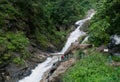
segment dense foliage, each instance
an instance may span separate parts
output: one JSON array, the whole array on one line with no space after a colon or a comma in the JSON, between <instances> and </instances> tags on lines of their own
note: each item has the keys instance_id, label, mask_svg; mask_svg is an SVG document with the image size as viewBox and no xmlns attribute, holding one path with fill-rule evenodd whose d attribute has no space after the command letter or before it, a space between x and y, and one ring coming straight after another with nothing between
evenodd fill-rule
<instances>
[{"instance_id":1,"label":"dense foliage","mask_svg":"<svg viewBox=\"0 0 120 82\"><path fill-rule=\"evenodd\" d=\"M64 81L62 82L120 82L120 67L116 67L112 66L110 61L111 59L111 57L106 56L106 54L99 53L95 52L90 52L88 56L76 62L74 66L69 69L64 75L62 80ZM100 2L99 0L98 6L96 8L97 11L94 17L92 18L91 23L89 30L90 37L89 38L90 43L92 43L96 45L94 46L98 46L102 44L108 44L109 40L111 35L116 34L120 35L120 22L119 24L120 18L120 0L101 0ZM118 57L113 56L112 59L115 61L119 62L120 60L120 58Z\"/></svg>"},{"instance_id":2,"label":"dense foliage","mask_svg":"<svg viewBox=\"0 0 120 82\"><path fill-rule=\"evenodd\" d=\"M70 31L71 25L73 25L75 21L84 17L86 11L91 8L93 7L93 3L97 2L97 0L90 0L92 1L84 0L40 0L0 0L0 57L1 55L0 62L1 66L5 60L9 59L11 59L7 62L11 61L12 58L13 60L13 62L18 63L24 58L29 55L27 47L32 44L37 44L36 46L41 49L44 50L48 50L55 47L56 46L57 49L60 49L62 46L65 41L67 33Z\"/></svg>"},{"instance_id":3,"label":"dense foliage","mask_svg":"<svg viewBox=\"0 0 120 82\"><path fill-rule=\"evenodd\" d=\"M120 34L120 22L119 24L120 18L120 0L104 0L103 4L99 7L96 14L93 19L92 18L91 25L89 30L91 37L88 39L97 46L101 44L107 44L109 40L109 37L114 34Z\"/></svg>"},{"instance_id":4,"label":"dense foliage","mask_svg":"<svg viewBox=\"0 0 120 82\"><path fill-rule=\"evenodd\" d=\"M31 54L27 51L26 46L28 46L29 42L28 38L27 38L22 34L24 33L19 32L15 34L16 33L8 32L6 33L1 33L0 36L1 34L0 39L0 65L4 64L2 65L6 64L12 60L10 59L14 60L18 59L19 57L19 59L28 57L28 54ZM21 54L20 57L16 55L15 54L16 51L16 54L19 53ZM19 63L15 61L14 61L12 62ZM22 62L21 60L20 62ZM7 62L4 62L5 61Z\"/></svg>"},{"instance_id":5,"label":"dense foliage","mask_svg":"<svg viewBox=\"0 0 120 82\"><path fill-rule=\"evenodd\" d=\"M108 60L110 59L107 56L100 53L97 53L95 52L89 55L90 56L85 57L77 62L73 67L69 69L67 73L63 76L63 82L120 82L120 77L119 79L120 75L120 67L114 67L110 64Z\"/></svg>"}]
</instances>

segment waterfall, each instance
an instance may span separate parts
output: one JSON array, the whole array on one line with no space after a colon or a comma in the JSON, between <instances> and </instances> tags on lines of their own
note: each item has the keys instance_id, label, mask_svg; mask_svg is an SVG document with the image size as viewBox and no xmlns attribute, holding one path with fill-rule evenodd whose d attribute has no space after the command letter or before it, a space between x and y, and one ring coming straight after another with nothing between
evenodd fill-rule
<instances>
[{"instance_id":1,"label":"waterfall","mask_svg":"<svg viewBox=\"0 0 120 82\"><path fill-rule=\"evenodd\" d=\"M42 78L43 74L49 69L50 69L55 62L57 62L58 58L58 56L54 56L51 58L46 58L48 59L44 62L40 64L34 69L32 70L32 74L20 80L19 82L39 82ZM70 46L72 44L70 43L74 43L77 39L78 40L79 37L85 34L85 32L81 31L80 32L80 28L84 23L85 22L88 20L92 19L90 18L96 13L92 12L89 17L86 18L82 20L80 20L75 23L78 27L72 32L68 38L66 43L62 50L58 53L55 54L64 54Z\"/></svg>"},{"instance_id":2,"label":"waterfall","mask_svg":"<svg viewBox=\"0 0 120 82\"><path fill-rule=\"evenodd\" d=\"M90 20L95 13L91 13L91 14L88 18L81 20L80 20L75 23L78 27L72 32L71 33L67 40L66 44L65 45L61 51L62 52L56 53L59 54L64 54L65 52L65 50L66 52L69 47L70 47L71 43L73 43L78 40L79 37L85 35L86 33L80 30L80 28L84 23L85 22L88 20Z\"/></svg>"}]
</instances>

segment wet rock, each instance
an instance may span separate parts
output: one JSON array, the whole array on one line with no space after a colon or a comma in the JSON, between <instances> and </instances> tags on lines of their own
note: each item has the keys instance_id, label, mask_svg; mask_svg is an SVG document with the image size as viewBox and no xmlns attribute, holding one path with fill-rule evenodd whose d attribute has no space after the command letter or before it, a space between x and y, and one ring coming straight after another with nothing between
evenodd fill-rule
<instances>
[{"instance_id":1,"label":"wet rock","mask_svg":"<svg viewBox=\"0 0 120 82\"><path fill-rule=\"evenodd\" d=\"M40 63L44 61L46 58L46 56L44 55L38 54L40 53L36 53L31 57L33 58L30 58L31 61L36 63Z\"/></svg>"},{"instance_id":2,"label":"wet rock","mask_svg":"<svg viewBox=\"0 0 120 82\"><path fill-rule=\"evenodd\" d=\"M70 47L69 47L65 53L66 54L70 53L74 50L77 49L77 48L79 44L79 42L74 42L76 43L72 43Z\"/></svg>"},{"instance_id":3,"label":"wet rock","mask_svg":"<svg viewBox=\"0 0 120 82\"><path fill-rule=\"evenodd\" d=\"M71 59L67 61L61 63L55 71L49 78L49 80L48 78L49 82L59 82L60 81L60 77L61 77L64 72L65 74L65 70L66 72L68 68L69 68L74 64L75 60L73 59Z\"/></svg>"},{"instance_id":4,"label":"wet rock","mask_svg":"<svg viewBox=\"0 0 120 82\"><path fill-rule=\"evenodd\" d=\"M6 69L6 73L7 71L10 78L11 78L12 82L17 82L17 81L25 76L24 73L25 75L27 71L28 73L28 67L24 66L26 65L19 66L15 64L12 63L5 68ZM7 81L7 80L6 79L6 81ZM9 81L10 81L10 80L9 79Z\"/></svg>"},{"instance_id":5,"label":"wet rock","mask_svg":"<svg viewBox=\"0 0 120 82\"><path fill-rule=\"evenodd\" d=\"M38 64L39 63L44 62L42 61L46 60L47 56L47 53L42 52L38 49L31 51L33 52L33 56L29 58L28 58L22 62L24 62L24 64L20 65L15 64L13 63L9 63L9 64L4 66L3 69L4 69L3 71L0 67L0 73L3 73L1 74L0 75L0 82L17 82L21 79L25 77L30 75L31 74L31 70L35 68ZM17 58L19 55L19 53L14 53L14 54Z\"/></svg>"},{"instance_id":6,"label":"wet rock","mask_svg":"<svg viewBox=\"0 0 120 82\"><path fill-rule=\"evenodd\" d=\"M14 82L10 79L12 78L10 77L8 72L4 69L4 70L1 71L0 69L0 82Z\"/></svg>"},{"instance_id":7,"label":"wet rock","mask_svg":"<svg viewBox=\"0 0 120 82\"><path fill-rule=\"evenodd\" d=\"M90 20L88 20L81 26L80 30L86 32L88 31L88 28L90 24Z\"/></svg>"},{"instance_id":8,"label":"wet rock","mask_svg":"<svg viewBox=\"0 0 120 82\"><path fill-rule=\"evenodd\" d=\"M50 76L53 72L54 74L54 72L60 64L62 62L59 61L55 63L54 63L51 69L50 70L49 74Z\"/></svg>"},{"instance_id":9,"label":"wet rock","mask_svg":"<svg viewBox=\"0 0 120 82\"><path fill-rule=\"evenodd\" d=\"M55 66L57 67L55 71L54 69L54 71L51 75L50 73L51 69L47 71L44 75L42 80L39 82L60 82L60 77L61 79L62 74L64 74L66 70L67 71L75 62L76 61L72 58L67 61L63 62L60 63L60 65L58 64L60 66Z\"/></svg>"},{"instance_id":10,"label":"wet rock","mask_svg":"<svg viewBox=\"0 0 120 82\"><path fill-rule=\"evenodd\" d=\"M27 67L23 69L22 69L18 72L20 72L18 75L19 79L23 79L22 78L27 76L31 74L31 69Z\"/></svg>"}]
</instances>

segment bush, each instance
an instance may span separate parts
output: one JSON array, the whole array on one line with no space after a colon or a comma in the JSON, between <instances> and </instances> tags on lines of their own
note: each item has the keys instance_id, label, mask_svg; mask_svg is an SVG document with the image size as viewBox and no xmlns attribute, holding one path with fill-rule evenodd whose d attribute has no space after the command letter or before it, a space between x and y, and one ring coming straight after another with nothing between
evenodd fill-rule
<instances>
[{"instance_id":1,"label":"bush","mask_svg":"<svg viewBox=\"0 0 120 82\"><path fill-rule=\"evenodd\" d=\"M120 82L120 77L119 79L120 75L120 67L112 67L111 65L107 64L108 59L107 56L103 55L99 53L94 53L84 58L79 61L71 68L67 71L63 77L63 82Z\"/></svg>"},{"instance_id":2,"label":"bush","mask_svg":"<svg viewBox=\"0 0 120 82\"><path fill-rule=\"evenodd\" d=\"M10 61L12 58L13 60L16 64L20 64L18 63L19 61L16 62L16 59L13 58L16 58L16 54L15 56L14 53L19 53L20 54L19 57L20 59L29 57L30 55L30 53L25 49L28 47L29 43L29 39L25 37L23 33L21 32L16 33L10 32L6 32L8 33L1 34L0 39L0 53L1 51L0 56L1 56L0 61L2 62L6 61ZM19 60L18 57L17 60Z\"/></svg>"},{"instance_id":3,"label":"bush","mask_svg":"<svg viewBox=\"0 0 120 82\"><path fill-rule=\"evenodd\" d=\"M20 51L26 48L27 45L28 47L29 42L28 38L26 38L22 32L15 33L11 32L8 32L4 34L1 34L0 39L0 46L4 47L5 48L7 49L5 50L12 51Z\"/></svg>"},{"instance_id":4,"label":"bush","mask_svg":"<svg viewBox=\"0 0 120 82\"><path fill-rule=\"evenodd\" d=\"M15 34L16 33L8 32L6 35L6 41L7 39L6 46L7 44L7 49L13 51L19 51L23 49L25 49L26 45L27 47L29 43L28 37L27 39L22 32L19 32Z\"/></svg>"},{"instance_id":5,"label":"bush","mask_svg":"<svg viewBox=\"0 0 120 82\"><path fill-rule=\"evenodd\" d=\"M120 21L120 14L119 10L120 12L119 6L120 8L120 1L118 0L114 0L116 1L112 0L111 1L109 0L105 0L104 2L97 11L96 15L95 15L91 21L91 24L89 30L90 35L89 40L89 41L97 46L101 45L102 44L107 44L109 40L109 37L112 35L116 34L120 34L120 30L119 26L120 28L120 23L117 21Z\"/></svg>"},{"instance_id":6,"label":"bush","mask_svg":"<svg viewBox=\"0 0 120 82\"><path fill-rule=\"evenodd\" d=\"M16 64L21 65L25 62L23 62L24 60L19 57L17 57L13 59L13 62Z\"/></svg>"}]
</instances>

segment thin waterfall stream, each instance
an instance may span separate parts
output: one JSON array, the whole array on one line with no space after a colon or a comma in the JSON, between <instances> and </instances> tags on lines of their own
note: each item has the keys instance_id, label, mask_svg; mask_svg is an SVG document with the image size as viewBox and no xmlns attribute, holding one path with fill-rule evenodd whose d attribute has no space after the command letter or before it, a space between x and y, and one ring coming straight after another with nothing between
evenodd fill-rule
<instances>
[{"instance_id":1,"label":"thin waterfall stream","mask_svg":"<svg viewBox=\"0 0 120 82\"><path fill-rule=\"evenodd\" d=\"M42 77L46 71L50 69L54 63L58 61L58 57L60 56L53 56L52 58L50 57L46 58L48 59L42 63L41 62L38 66L37 65L35 69L33 69L31 75L28 76L23 78L24 79L19 80L19 82L41 82L39 81L43 78ZM80 27L88 20L90 20L95 13L96 12L94 12L90 13L90 14L87 18L77 21L75 24L79 26L72 32L71 33L67 40L66 44L65 45L61 51L57 53L53 53L56 54L64 54L71 45L71 43L73 43L78 40L78 38L86 34L86 33L80 30Z\"/></svg>"}]
</instances>

